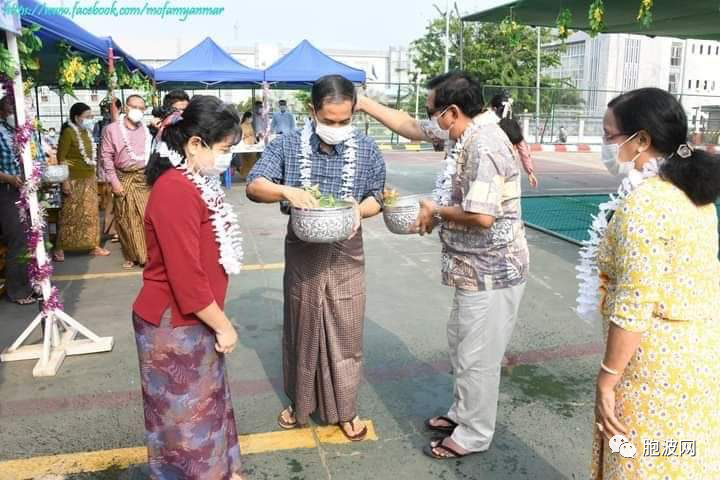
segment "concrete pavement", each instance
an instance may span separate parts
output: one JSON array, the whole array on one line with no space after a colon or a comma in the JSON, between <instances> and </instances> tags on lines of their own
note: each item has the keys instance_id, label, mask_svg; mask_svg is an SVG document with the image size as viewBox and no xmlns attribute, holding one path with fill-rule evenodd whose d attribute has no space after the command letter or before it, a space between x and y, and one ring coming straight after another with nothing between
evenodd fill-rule
<instances>
[{"instance_id":1,"label":"concrete pavement","mask_svg":"<svg viewBox=\"0 0 720 480\"><path fill-rule=\"evenodd\" d=\"M246 200L242 187L234 186L229 196L240 212L248 269L232 279L226 308L240 333L240 345L228 360L234 403L249 479L569 479L586 477L590 454L594 376L602 347L600 327L586 325L574 316L576 246L529 230L532 272L503 372L497 434L489 452L459 460L440 462L423 457L420 449L433 437L422 428L425 417L444 412L452 398L444 328L449 313L452 291L439 283L439 242L437 237L397 236L388 232L379 216L364 223L368 294L364 339L365 377L360 393L360 416L372 421L377 439L351 445L342 441L335 428L265 435L279 430L274 419L286 401L281 386L280 335L281 331L283 239L286 221L275 205L255 205ZM115 349L109 353L68 358L56 378L32 379L33 361L0 365L0 480L22 478L21 467L37 477L51 473L67 479L145 479L145 466L135 464L142 461L143 419L136 352L130 319L130 305L140 285L140 275L119 275L121 260L119 249L114 244L111 258L68 257L68 261L56 269L67 312L100 334L115 336ZM437 167L433 154L392 154L387 154L389 182L405 192L429 192ZM0 303L0 349L8 346L33 316L33 307L18 307L5 302ZM577 167L548 159L538 161L539 179L553 189L568 183L568 174L577 175L577 181L588 178L581 158ZM95 461L75 454L95 451Z\"/></svg>"}]
</instances>

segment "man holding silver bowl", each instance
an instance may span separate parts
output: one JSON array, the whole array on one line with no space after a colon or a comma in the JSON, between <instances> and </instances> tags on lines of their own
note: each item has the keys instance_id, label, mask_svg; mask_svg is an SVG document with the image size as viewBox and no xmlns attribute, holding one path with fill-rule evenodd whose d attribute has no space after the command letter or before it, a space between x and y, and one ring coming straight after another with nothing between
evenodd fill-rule
<instances>
[{"instance_id":1,"label":"man holding silver bowl","mask_svg":"<svg viewBox=\"0 0 720 480\"><path fill-rule=\"evenodd\" d=\"M311 414L317 410L324 422L338 424L348 440L359 441L367 435L367 426L358 419L356 402L362 367L362 340L365 305L364 257L361 219L377 215L382 209L385 178L384 160L373 140L352 128L351 122L356 103L355 86L340 75L328 75L317 80L312 87L310 111L313 119L300 130L286 133L269 144L248 177L247 195L252 201L264 203L281 202L281 210L293 212L286 237L284 287L283 370L285 391L291 404L279 414L278 423L282 428L290 429L306 425Z\"/></svg>"},{"instance_id":2,"label":"man holding silver bowl","mask_svg":"<svg viewBox=\"0 0 720 480\"><path fill-rule=\"evenodd\" d=\"M367 98L359 98L358 107L397 133L413 140L451 140L450 150L443 163L432 199L421 200L416 227L421 235L431 233L436 224L441 224L440 237L442 244L442 276L444 284L455 288L453 306L447 330L451 361L455 378L454 401L446 415L428 419L426 424L429 429L443 434L443 438L434 440L423 450L429 457L441 460L461 457L488 449L494 435L502 360L513 331L528 275L529 255L520 213L520 174L510 141L498 125L495 113L484 109L481 87L473 78L461 72L451 72L430 80L427 101L428 121L419 121L404 113L383 106Z\"/></svg>"}]
</instances>

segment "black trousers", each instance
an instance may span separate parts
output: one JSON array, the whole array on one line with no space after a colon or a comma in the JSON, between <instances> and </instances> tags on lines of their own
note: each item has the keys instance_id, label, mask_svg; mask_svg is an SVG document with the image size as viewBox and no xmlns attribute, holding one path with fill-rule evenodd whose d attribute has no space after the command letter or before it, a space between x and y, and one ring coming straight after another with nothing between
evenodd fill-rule
<instances>
[{"instance_id":1,"label":"black trousers","mask_svg":"<svg viewBox=\"0 0 720 480\"><path fill-rule=\"evenodd\" d=\"M20 193L18 189L6 183L0 183L0 229L4 242L8 248L5 271L7 294L11 300L18 300L29 296L32 292L28 279L26 263L18 261L21 256L27 253L26 239L24 227L20 220L16 203L20 197Z\"/></svg>"}]
</instances>

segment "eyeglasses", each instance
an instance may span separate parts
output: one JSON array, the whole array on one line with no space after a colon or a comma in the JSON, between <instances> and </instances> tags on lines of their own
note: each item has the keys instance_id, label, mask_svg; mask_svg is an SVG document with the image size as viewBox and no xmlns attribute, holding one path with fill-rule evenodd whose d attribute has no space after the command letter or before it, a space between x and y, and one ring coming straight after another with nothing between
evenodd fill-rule
<instances>
[{"instance_id":1,"label":"eyeglasses","mask_svg":"<svg viewBox=\"0 0 720 480\"><path fill-rule=\"evenodd\" d=\"M627 134L623 133L616 133L611 135L603 134L602 136L602 140L606 143L611 141L616 138L620 136L628 136Z\"/></svg>"},{"instance_id":2,"label":"eyeglasses","mask_svg":"<svg viewBox=\"0 0 720 480\"><path fill-rule=\"evenodd\" d=\"M448 106L441 110L438 109L432 110L426 107L426 111L428 118L428 119L432 119L438 113L437 118L441 117L448 111L451 106Z\"/></svg>"}]
</instances>

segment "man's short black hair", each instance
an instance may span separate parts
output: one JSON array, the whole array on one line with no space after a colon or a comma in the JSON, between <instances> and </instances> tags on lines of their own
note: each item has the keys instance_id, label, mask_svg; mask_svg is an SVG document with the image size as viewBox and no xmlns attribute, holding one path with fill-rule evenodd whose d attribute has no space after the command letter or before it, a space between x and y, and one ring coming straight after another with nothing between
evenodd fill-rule
<instances>
[{"instance_id":1,"label":"man's short black hair","mask_svg":"<svg viewBox=\"0 0 720 480\"><path fill-rule=\"evenodd\" d=\"M256 101L255 102L255 106L262 105L263 103L262 101L258 100Z\"/></svg>"},{"instance_id":2,"label":"man's short black hair","mask_svg":"<svg viewBox=\"0 0 720 480\"><path fill-rule=\"evenodd\" d=\"M435 92L434 103L434 108L435 112L439 111L452 105L456 105L466 116L473 117L483 112L484 102L481 85L466 72L458 71L455 72L449 72L435 77L427 83L427 88Z\"/></svg>"},{"instance_id":3,"label":"man's short black hair","mask_svg":"<svg viewBox=\"0 0 720 480\"><path fill-rule=\"evenodd\" d=\"M127 105L132 98L137 98L144 102L145 104L145 98L138 94L132 94L128 96L125 101L126 105Z\"/></svg>"},{"instance_id":4,"label":"man's short black hair","mask_svg":"<svg viewBox=\"0 0 720 480\"><path fill-rule=\"evenodd\" d=\"M175 89L168 92L165 96L163 100L163 107L167 109L171 108L176 102L181 101L185 101L189 102L190 98L186 91L179 89Z\"/></svg>"},{"instance_id":5,"label":"man's short black hair","mask_svg":"<svg viewBox=\"0 0 720 480\"><path fill-rule=\"evenodd\" d=\"M281 99L280 101L279 99L279 104L282 105L286 105L287 103L287 101L283 99Z\"/></svg>"}]
</instances>

